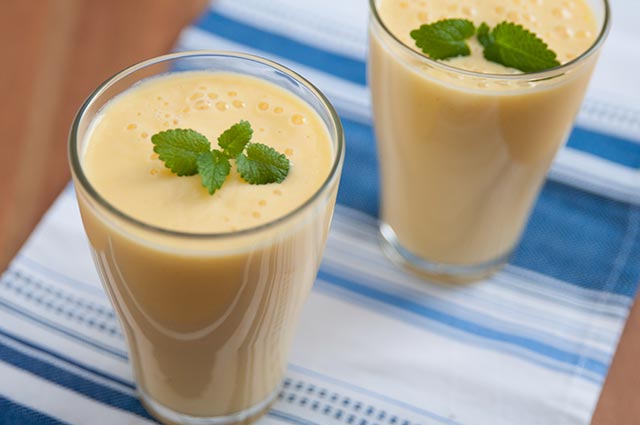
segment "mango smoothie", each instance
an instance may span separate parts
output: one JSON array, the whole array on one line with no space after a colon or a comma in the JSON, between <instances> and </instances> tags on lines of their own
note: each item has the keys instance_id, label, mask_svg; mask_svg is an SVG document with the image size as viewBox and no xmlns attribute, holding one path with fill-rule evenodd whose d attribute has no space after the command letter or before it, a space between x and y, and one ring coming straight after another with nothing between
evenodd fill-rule
<instances>
[{"instance_id":1,"label":"mango smoothie","mask_svg":"<svg viewBox=\"0 0 640 425\"><path fill-rule=\"evenodd\" d=\"M76 122L77 141L72 130L71 157L80 209L97 268L126 334L130 357L142 401L155 416L167 423L247 423L262 414L273 401L284 372L297 318L317 273L334 206L343 152L341 127L330 106L312 86L300 81L295 95L291 88L268 80L267 73L287 72L265 61L248 56L192 54L210 65L240 62L242 72L200 70L170 73L140 80L135 71L126 71L113 83L116 93L98 93L93 97L107 99L93 109L89 100ZM285 154L292 163L288 177L280 184L251 185L240 178L234 164L225 184L212 197L201 184L199 176L179 177L171 173L154 152L150 136L167 128L189 128L204 134L214 145L220 133L241 120L249 121L254 131L253 140L268 145ZM159 58L158 62L189 60L189 53Z\"/></svg>"},{"instance_id":2,"label":"mango smoothie","mask_svg":"<svg viewBox=\"0 0 640 425\"><path fill-rule=\"evenodd\" d=\"M565 142L580 106L608 26L608 5L602 1L573 0L567 1L533 0L371 0L370 43L368 69L381 170L381 229L385 250L396 260L425 275L448 280L473 280L490 274L505 263L518 241L554 155ZM556 54L562 66L546 71L528 74L484 59L482 46L475 36L467 40L472 54L439 61L430 59L417 48L409 33L422 25L449 18L470 19L477 27L484 21L491 27L504 21L520 24L542 38Z\"/></svg>"}]
</instances>

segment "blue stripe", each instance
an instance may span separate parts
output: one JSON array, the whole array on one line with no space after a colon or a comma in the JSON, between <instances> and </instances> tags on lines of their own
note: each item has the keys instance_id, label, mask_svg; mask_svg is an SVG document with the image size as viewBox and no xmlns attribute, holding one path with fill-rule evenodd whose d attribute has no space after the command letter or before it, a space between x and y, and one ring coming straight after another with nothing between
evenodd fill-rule
<instances>
[{"instance_id":1,"label":"blue stripe","mask_svg":"<svg viewBox=\"0 0 640 425\"><path fill-rule=\"evenodd\" d=\"M267 415L278 419L285 422L298 425L319 425L314 422L309 421L298 416L294 415L275 409L271 409L267 414Z\"/></svg>"},{"instance_id":2,"label":"blue stripe","mask_svg":"<svg viewBox=\"0 0 640 425\"><path fill-rule=\"evenodd\" d=\"M326 282L382 303L390 305L428 319L436 321L467 333L493 341L514 345L563 363L582 368L603 377L608 369L608 364L574 353L563 350L533 339L516 335L512 335L486 327L481 324L465 320L438 310L417 303L411 300L405 299L326 272L321 270L318 276Z\"/></svg>"},{"instance_id":3,"label":"blue stripe","mask_svg":"<svg viewBox=\"0 0 640 425\"><path fill-rule=\"evenodd\" d=\"M48 319L38 316L27 311L14 304L6 302L0 298L0 306L45 328L53 330L71 339L82 342L87 345L109 354L121 360L128 360L126 353L112 348L100 342L84 336L72 331L65 327L54 323Z\"/></svg>"},{"instance_id":4,"label":"blue stripe","mask_svg":"<svg viewBox=\"0 0 640 425\"><path fill-rule=\"evenodd\" d=\"M204 30L262 51L277 55L334 75L361 85L366 85L366 75L364 63L346 56L313 47L284 36L278 35L246 24L240 21L209 10L195 25Z\"/></svg>"},{"instance_id":5,"label":"blue stripe","mask_svg":"<svg viewBox=\"0 0 640 425\"><path fill-rule=\"evenodd\" d=\"M66 356L51 351L40 345L30 342L19 337L6 332L0 329L0 335L12 340L29 348L43 353L75 367L128 388L135 390L136 387L130 382L115 376L77 362Z\"/></svg>"},{"instance_id":6,"label":"blue stripe","mask_svg":"<svg viewBox=\"0 0 640 425\"><path fill-rule=\"evenodd\" d=\"M609 292L634 298L640 279L640 235L634 232L634 221L638 221L639 207L616 201L549 180L545 185L535 206L522 240L510 262L515 265L535 271L589 289ZM623 250L628 249L625 259Z\"/></svg>"},{"instance_id":7,"label":"blue stripe","mask_svg":"<svg viewBox=\"0 0 640 425\"><path fill-rule=\"evenodd\" d=\"M633 168L640 168L640 143L630 141L598 132L576 127L572 132L567 145L576 149L594 154L602 158Z\"/></svg>"},{"instance_id":8,"label":"blue stripe","mask_svg":"<svg viewBox=\"0 0 640 425\"><path fill-rule=\"evenodd\" d=\"M65 425L65 422L60 421L49 416L12 401L4 397L0 396L0 424L15 425L27 425L31 424L36 425Z\"/></svg>"},{"instance_id":9,"label":"blue stripe","mask_svg":"<svg viewBox=\"0 0 640 425\"><path fill-rule=\"evenodd\" d=\"M350 120L341 118L345 134L346 143L345 158L345 165L342 172L337 201L339 203L364 212L377 218L379 210L379 194L378 161L372 127Z\"/></svg>"},{"instance_id":10,"label":"blue stripe","mask_svg":"<svg viewBox=\"0 0 640 425\"><path fill-rule=\"evenodd\" d=\"M27 355L23 353L5 345L0 342L0 359L9 364L15 367L26 371L97 401L110 406L133 413L146 419L152 419L150 415L146 412L137 398L123 393L80 376L41 360Z\"/></svg>"}]
</instances>

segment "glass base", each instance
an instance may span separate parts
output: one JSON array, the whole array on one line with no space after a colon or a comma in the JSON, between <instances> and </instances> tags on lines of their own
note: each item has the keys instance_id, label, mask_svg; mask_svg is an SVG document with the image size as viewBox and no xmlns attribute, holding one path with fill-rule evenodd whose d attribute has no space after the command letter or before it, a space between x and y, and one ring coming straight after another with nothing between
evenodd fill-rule
<instances>
[{"instance_id":1,"label":"glass base","mask_svg":"<svg viewBox=\"0 0 640 425\"><path fill-rule=\"evenodd\" d=\"M379 230L382 248L386 256L394 262L427 279L447 283L468 283L484 279L494 274L507 264L511 251L495 259L478 264L470 265L464 265L446 264L434 262L424 259L414 254L402 246L396 234L391 227L391 226L384 222L380 222Z\"/></svg>"},{"instance_id":2,"label":"glass base","mask_svg":"<svg viewBox=\"0 0 640 425\"><path fill-rule=\"evenodd\" d=\"M225 416L206 417L192 416L182 413L177 412L155 401L147 394L138 387L139 398L144 406L151 415L162 423L169 425L247 425L251 424L267 412L276 399L280 390L279 386L276 390L263 400L244 410Z\"/></svg>"}]
</instances>

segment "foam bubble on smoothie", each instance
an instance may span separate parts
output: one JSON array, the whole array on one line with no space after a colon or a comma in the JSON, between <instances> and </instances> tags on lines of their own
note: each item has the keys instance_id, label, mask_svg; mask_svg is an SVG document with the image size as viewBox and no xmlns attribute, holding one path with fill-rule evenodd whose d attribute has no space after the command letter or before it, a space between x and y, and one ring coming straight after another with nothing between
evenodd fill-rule
<instances>
[{"instance_id":1,"label":"foam bubble on smoothie","mask_svg":"<svg viewBox=\"0 0 640 425\"><path fill-rule=\"evenodd\" d=\"M299 114L293 114L291 120L294 125L301 125L305 124L306 120L306 119L303 115Z\"/></svg>"}]
</instances>

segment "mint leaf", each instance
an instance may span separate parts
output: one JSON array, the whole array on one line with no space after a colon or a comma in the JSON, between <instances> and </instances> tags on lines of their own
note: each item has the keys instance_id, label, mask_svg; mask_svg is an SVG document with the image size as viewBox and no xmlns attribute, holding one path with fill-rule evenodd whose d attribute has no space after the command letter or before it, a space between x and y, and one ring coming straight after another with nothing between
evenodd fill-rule
<instances>
[{"instance_id":1,"label":"mint leaf","mask_svg":"<svg viewBox=\"0 0 640 425\"><path fill-rule=\"evenodd\" d=\"M213 195L224 183L230 171L231 167L229 160L223 153L217 150L209 152L200 153L197 158L197 171L201 177L202 184L208 191L210 195Z\"/></svg>"},{"instance_id":2,"label":"mint leaf","mask_svg":"<svg viewBox=\"0 0 640 425\"><path fill-rule=\"evenodd\" d=\"M189 176L194 175L198 172L197 167L196 160L199 154L210 150L210 143L205 136L193 130L187 129L171 129L152 135L151 140L154 145L153 151L159 155L159 159L163 161L166 167L179 176Z\"/></svg>"},{"instance_id":3,"label":"mint leaf","mask_svg":"<svg viewBox=\"0 0 640 425\"><path fill-rule=\"evenodd\" d=\"M493 38L489 32L490 28L484 21L480 26L477 31L477 37L479 41L485 48L494 42Z\"/></svg>"},{"instance_id":4,"label":"mint leaf","mask_svg":"<svg viewBox=\"0 0 640 425\"><path fill-rule=\"evenodd\" d=\"M484 57L488 60L526 72L534 72L546 70L560 65L555 53L548 48L547 44L533 33L519 25L508 22L501 22L490 33L486 24L481 25L478 34L478 39L484 47Z\"/></svg>"},{"instance_id":5,"label":"mint leaf","mask_svg":"<svg viewBox=\"0 0 640 425\"><path fill-rule=\"evenodd\" d=\"M475 34L475 26L471 21L464 19L444 19L431 24L427 24L423 25L418 29L411 31L410 35L416 42L416 46L422 49L423 52L433 59L445 59L458 56L468 56L471 54L470 49L465 40L471 37Z\"/></svg>"},{"instance_id":6,"label":"mint leaf","mask_svg":"<svg viewBox=\"0 0 640 425\"><path fill-rule=\"evenodd\" d=\"M239 154L236 159L236 164L238 171L243 179L251 184L266 184L275 182L280 183L287 177L289 171L290 165L289 161L285 155L266 145L258 143L251 143L246 148L246 154Z\"/></svg>"},{"instance_id":7,"label":"mint leaf","mask_svg":"<svg viewBox=\"0 0 640 425\"><path fill-rule=\"evenodd\" d=\"M243 120L228 129L219 136L218 141L219 146L223 148L226 155L230 158L234 158L242 152L251 139L253 131L249 122Z\"/></svg>"}]
</instances>

